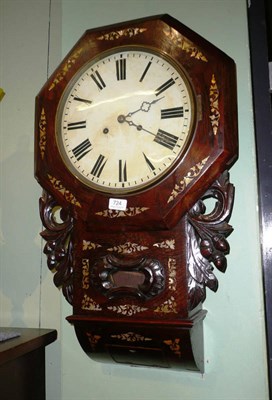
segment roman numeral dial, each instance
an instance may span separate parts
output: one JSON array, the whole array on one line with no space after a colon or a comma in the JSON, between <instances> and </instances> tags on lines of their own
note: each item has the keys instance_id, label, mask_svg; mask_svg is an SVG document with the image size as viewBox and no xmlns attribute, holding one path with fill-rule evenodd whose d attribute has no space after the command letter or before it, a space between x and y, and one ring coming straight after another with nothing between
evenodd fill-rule
<instances>
[{"instance_id":1,"label":"roman numeral dial","mask_svg":"<svg viewBox=\"0 0 272 400\"><path fill-rule=\"evenodd\" d=\"M123 183L126 182L127 182L127 165L126 161L122 160L119 160L118 165L118 172L119 182Z\"/></svg>"},{"instance_id":2,"label":"roman numeral dial","mask_svg":"<svg viewBox=\"0 0 272 400\"><path fill-rule=\"evenodd\" d=\"M154 142L158 143L163 146L171 150L173 150L178 141L178 136L172 134L159 129L155 137Z\"/></svg>"},{"instance_id":3,"label":"roman numeral dial","mask_svg":"<svg viewBox=\"0 0 272 400\"><path fill-rule=\"evenodd\" d=\"M86 119L85 121L81 121L73 122L67 124L67 128L68 130L81 129L86 128Z\"/></svg>"},{"instance_id":4,"label":"roman numeral dial","mask_svg":"<svg viewBox=\"0 0 272 400\"><path fill-rule=\"evenodd\" d=\"M127 79L126 78L126 60L125 58L121 58L117 60L116 61L116 76L118 81Z\"/></svg>"},{"instance_id":5,"label":"roman numeral dial","mask_svg":"<svg viewBox=\"0 0 272 400\"><path fill-rule=\"evenodd\" d=\"M156 96L159 96L165 91L173 85L175 84L175 80L172 78L171 78L165 82L159 87L157 88L155 92Z\"/></svg>"},{"instance_id":6,"label":"roman numeral dial","mask_svg":"<svg viewBox=\"0 0 272 400\"><path fill-rule=\"evenodd\" d=\"M161 111L161 119L176 118L180 118L184 116L184 111L183 107L173 107L175 108L163 109Z\"/></svg>"},{"instance_id":7,"label":"roman numeral dial","mask_svg":"<svg viewBox=\"0 0 272 400\"><path fill-rule=\"evenodd\" d=\"M144 70L141 76L140 81L141 82L143 81L149 70L152 64L152 63L153 62L149 61Z\"/></svg>"},{"instance_id":8,"label":"roman numeral dial","mask_svg":"<svg viewBox=\"0 0 272 400\"><path fill-rule=\"evenodd\" d=\"M93 81L100 90L104 89L106 86L106 85L99 72L97 71L94 72L90 74L92 75L90 75Z\"/></svg>"},{"instance_id":9,"label":"roman numeral dial","mask_svg":"<svg viewBox=\"0 0 272 400\"><path fill-rule=\"evenodd\" d=\"M89 140L90 139L86 139L71 150L74 156L79 161L91 151L91 148L92 146Z\"/></svg>"},{"instance_id":10,"label":"roman numeral dial","mask_svg":"<svg viewBox=\"0 0 272 400\"><path fill-rule=\"evenodd\" d=\"M90 62L67 89L58 112L58 132L57 137L58 147L66 168L84 184L95 190L109 194L127 194L147 189L161 179L166 177L180 160L190 141L194 118L194 106L193 93L186 77L175 62L152 49L131 46L116 48L103 54Z\"/></svg>"},{"instance_id":11,"label":"roman numeral dial","mask_svg":"<svg viewBox=\"0 0 272 400\"><path fill-rule=\"evenodd\" d=\"M95 162L95 163L91 171L91 174L99 178L104 168L107 161L103 155L101 154L100 154Z\"/></svg>"}]
</instances>

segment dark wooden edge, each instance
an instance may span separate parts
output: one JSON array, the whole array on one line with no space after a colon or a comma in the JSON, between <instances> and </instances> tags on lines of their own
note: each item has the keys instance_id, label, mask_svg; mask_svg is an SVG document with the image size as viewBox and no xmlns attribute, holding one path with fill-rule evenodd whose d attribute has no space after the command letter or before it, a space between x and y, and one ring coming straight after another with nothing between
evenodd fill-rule
<instances>
[{"instance_id":1,"label":"dark wooden edge","mask_svg":"<svg viewBox=\"0 0 272 400\"><path fill-rule=\"evenodd\" d=\"M23 355L39 348L44 347L55 341L57 338L57 332L56 330L33 328L35 329L25 328L0 328L1 331L8 331L19 332L20 336L0 343L0 365L10 361Z\"/></svg>"},{"instance_id":2,"label":"dark wooden edge","mask_svg":"<svg viewBox=\"0 0 272 400\"><path fill-rule=\"evenodd\" d=\"M84 315L72 315L67 317L66 316L67 321L72 324L90 324L94 323L117 324L129 325L133 324L133 326L138 325L145 325L150 326L150 320L141 319L137 318L137 321L129 319L119 318L108 318L96 316L92 317ZM157 320L153 320L151 325L155 326L166 327L178 327L191 328L198 322L204 319L208 311L200 309L190 316L190 318L173 320L174 319L166 320L168 319L162 320L163 319Z\"/></svg>"},{"instance_id":3,"label":"dark wooden edge","mask_svg":"<svg viewBox=\"0 0 272 400\"><path fill-rule=\"evenodd\" d=\"M248 16L252 77L253 100L254 104L254 115L256 142L257 168L259 203L260 226L261 248L263 275L267 343L268 377L269 383L270 399L272 396L272 294L272 240L271 233L272 211L272 120L271 101L269 91L268 40L267 42L266 9L266 0L250 0L248 8Z\"/></svg>"}]
</instances>

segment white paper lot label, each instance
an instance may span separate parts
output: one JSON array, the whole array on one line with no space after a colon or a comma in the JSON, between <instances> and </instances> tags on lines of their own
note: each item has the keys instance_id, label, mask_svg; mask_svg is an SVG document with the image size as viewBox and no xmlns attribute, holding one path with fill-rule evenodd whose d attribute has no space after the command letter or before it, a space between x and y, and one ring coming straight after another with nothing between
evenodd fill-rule
<instances>
[{"instance_id":1,"label":"white paper lot label","mask_svg":"<svg viewBox=\"0 0 272 400\"><path fill-rule=\"evenodd\" d=\"M125 211L127 207L127 200L125 199L118 199L110 198L109 200L109 204L108 208L112 210L118 210Z\"/></svg>"}]
</instances>

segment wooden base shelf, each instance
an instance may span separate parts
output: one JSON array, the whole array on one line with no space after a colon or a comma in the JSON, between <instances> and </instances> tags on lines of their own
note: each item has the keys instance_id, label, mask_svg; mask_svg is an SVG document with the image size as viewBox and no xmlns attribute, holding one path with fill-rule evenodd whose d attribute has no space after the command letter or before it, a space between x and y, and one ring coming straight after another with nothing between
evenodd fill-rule
<instances>
[{"instance_id":1,"label":"wooden base shelf","mask_svg":"<svg viewBox=\"0 0 272 400\"><path fill-rule=\"evenodd\" d=\"M57 339L57 330L39 329L17 328L0 328L1 331L7 332L12 330L18 332L20 336L0 343L0 396L1 400L45 400L45 347Z\"/></svg>"}]
</instances>

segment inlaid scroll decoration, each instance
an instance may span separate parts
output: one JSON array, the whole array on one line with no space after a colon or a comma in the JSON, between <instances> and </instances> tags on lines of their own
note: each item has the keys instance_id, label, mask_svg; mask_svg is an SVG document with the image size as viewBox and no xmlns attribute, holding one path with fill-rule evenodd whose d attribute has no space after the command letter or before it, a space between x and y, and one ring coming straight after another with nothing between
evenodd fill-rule
<instances>
[{"instance_id":1,"label":"inlaid scroll decoration","mask_svg":"<svg viewBox=\"0 0 272 400\"><path fill-rule=\"evenodd\" d=\"M102 311L102 310L101 306L97 303L90 297L85 294L82 300L82 302L81 306L82 310L95 311Z\"/></svg>"},{"instance_id":2,"label":"inlaid scroll decoration","mask_svg":"<svg viewBox=\"0 0 272 400\"><path fill-rule=\"evenodd\" d=\"M94 350L95 352L96 346L101 338L101 336L99 335L95 335L89 332L86 332L86 334L87 336L93 352Z\"/></svg>"},{"instance_id":3,"label":"inlaid scroll decoration","mask_svg":"<svg viewBox=\"0 0 272 400\"><path fill-rule=\"evenodd\" d=\"M154 309L154 312L167 314L172 313L173 313L177 314L178 312L176 308L177 306L177 304L174 297L172 295L171 297L159 306Z\"/></svg>"},{"instance_id":4,"label":"inlaid scroll decoration","mask_svg":"<svg viewBox=\"0 0 272 400\"><path fill-rule=\"evenodd\" d=\"M167 239L167 240L157 243L153 244L154 247L157 247L163 249L169 249L174 250L175 248L175 240L173 239Z\"/></svg>"},{"instance_id":5,"label":"inlaid scroll decoration","mask_svg":"<svg viewBox=\"0 0 272 400\"><path fill-rule=\"evenodd\" d=\"M168 263L168 269L169 273L168 284L169 290L174 291L176 291L177 284L176 277L176 259L172 258L169 258Z\"/></svg>"},{"instance_id":6,"label":"inlaid scroll decoration","mask_svg":"<svg viewBox=\"0 0 272 400\"><path fill-rule=\"evenodd\" d=\"M214 136L216 136L218 131L220 116L218 98L219 100L219 92L216 80L214 74L212 76L211 82L209 96L210 94L210 110L211 112L210 119L213 131Z\"/></svg>"},{"instance_id":7,"label":"inlaid scroll decoration","mask_svg":"<svg viewBox=\"0 0 272 400\"><path fill-rule=\"evenodd\" d=\"M91 250L96 250L97 248L101 248L102 246L100 244L91 242L89 241L83 240L82 246L82 250L84 251Z\"/></svg>"},{"instance_id":8,"label":"inlaid scroll decoration","mask_svg":"<svg viewBox=\"0 0 272 400\"><path fill-rule=\"evenodd\" d=\"M190 309L195 308L199 303L204 301L206 297L206 287L215 292L218 288L218 281L213 272L213 264L220 272L225 272L227 265L227 261L226 256L230 250L229 245L226 239L234 229L228 223L230 218L234 199L234 189L233 185L229 183L229 175L226 170L214 183L188 213L187 234L187 239L188 263L187 267L190 275L188 285L189 289ZM213 199L215 202L214 209L206 215L206 207L204 203L206 199Z\"/></svg>"},{"instance_id":9,"label":"inlaid scroll decoration","mask_svg":"<svg viewBox=\"0 0 272 400\"><path fill-rule=\"evenodd\" d=\"M195 44L183 36L177 31L174 29L170 27L168 27L163 31L166 36L166 37L170 39L173 45L179 48L183 51L187 53L192 57L196 59L204 62L208 62L208 61L205 55L199 50Z\"/></svg>"},{"instance_id":10,"label":"inlaid scroll decoration","mask_svg":"<svg viewBox=\"0 0 272 400\"><path fill-rule=\"evenodd\" d=\"M138 313L144 312L144 311L148 310L148 308L142 307L135 305L127 305L129 304L125 305L112 306L106 307L111 311L118 313L116 314L121 314L125 316L132 316Z\"/></svg>"},{"instance_id":11,"label":"inlaid scroll decoration","mask_svg":"<svg viewBox=\"0 0 272 400\"><path fill-rule=\"evenodd\" d=\"M207 162L209 158L209 156L204 159L195 165L190 168L190 169L182 180L177 184L175 184L174 188L171 193L170 197L168 199L167 203L171 202L186 189L195 178L197 178Z\"/></svg>"},{"instance_id":12,"label":"inlaid scroll decoration","mask_svg":"<svg viewBox=\"0 0 272 400\"><path fill-rule=\"evenodd\" d=\"M82 259L82 288L85 289L89 289L89 271L90 267L89 263L89 259Z\"/></svg>"},{"instance_id":13,"label":"inlaid scroll decoration","mask_svg":"<svg viewBox=\"0 0 272 400\"><path fill-rule=\"evenodd\" d=\"M116 252L120 254L130 254L143 251L148 249L148 247L136 243L126 242L126 243L115 246L107 249L107 251L114 252Z\"/></svg>"},{"instance_id":14,"label":"inlaid scroll decoration","mask_svg":"<svg viewBox=\"0 0 272 400\"><path fill-rule=\"evenodd\" d=\"M73 219L62 207L61 209L55 199L45 191L44 191L39 203L41 220L45 228L41 233L42 238L46 241L44 248L44 252L47 257L47 264L49 269L54 272L54 284L59 288L61 287L64 296L69 303L72 304L73 298L73 244L71 240L71 233L73 229ZM59 218L56 218L56 214L59 210Z\"/></svg>"},{"instance_id":15,"label":"inlaid scroll decoration","mask_svg":"<svg viewBox=\"0 0 272 400\"><path fill-rule=\"evenodd\" d=\"M54 188L55 189L59 191L65 199L67 201L70 203L79 207L81 207L81 205L80 203L73 194L62 185L61 181L54 177L48 174L48 177L50 182Z\"/></svg>"},{"instance_id":16,"label":"inlaid scroll decoration","mask_svg":"<svg viewBox=\"0 0 272 400\"><path fill-rule=\"evenodd\" d=\"M41 157L43 160L44 156L46 147L46 142L47 138L46 133L46 124L47 126L46 116L44 108L42 108L40 117L39 122L39 145Z\"/></svg>"},{"instance_id":17,"label":"inlaid scroll decoration","mask_svg":"<svg viewBox=\"0 0 272 400\"><path fill-rule=\"evenodd\" d=\"M124 333L113 335L111 335L112 338L122 340L120 341L133 342L141 342L152 341L152 339L141 335L133 332L126 332L128 333Z\"/></svg>"},{"instance_id":18,"label":"inlaid scroll decoration","mask_svg":"<svg viewBox=\"0 0 272 400\"><path fill-rule=\"evenodd\" d=\"M49 88L49 92L50 91L55 88L55 86L59 84L65 77L68 72L71 68L76 62L83 50L83 48L80 48L72 54L64 64L61 71L57 73L52 82Z\"/></svg>"},{"instance_id":19,"label":"inlaid scroll decoration","mask_svg":"<svg viewBox=\"0 0 272 400\"><path fill-rule=\"evenodd\" d=\"M133 217L144 212L150 208L144 207L130 207L124 211L120 210L115 210L107 209L102 211L96 212L96 215L104 217L111 218Z\"/></svg>"},{"instance_id":20,"label":"inlaid scroll decoration","mask_svg":"<svg viewBox=\"0 0 272 400\"><path fill-rule=\"evenodd\" d=\"M181 351L180 340L181 339L177 338L173 340L172 339L166 340L164 340L164 342L171 350L171 351L179 357L181 357Z\"/></svg>"},{"instance_id":21,"label":"inlaid scroll decoration","mask_svg":"<svg viewBox=\"0 0 272 400\"><path fill-rule=\"evenodd\" d=\"M139 28L135 27L137 28L130 28L114 31L105 34L98 37L97 40L103 41L101 40L110 41L115 40L120 38L121 37L125 36L126 37L131 37L136 36L146 31L148 29L146 28Z\"/></svg>"}]
</instances>

